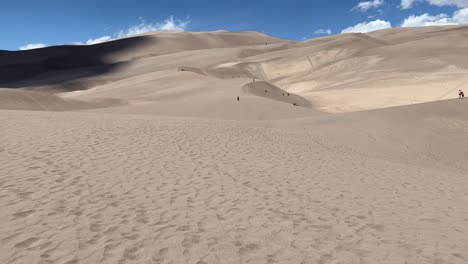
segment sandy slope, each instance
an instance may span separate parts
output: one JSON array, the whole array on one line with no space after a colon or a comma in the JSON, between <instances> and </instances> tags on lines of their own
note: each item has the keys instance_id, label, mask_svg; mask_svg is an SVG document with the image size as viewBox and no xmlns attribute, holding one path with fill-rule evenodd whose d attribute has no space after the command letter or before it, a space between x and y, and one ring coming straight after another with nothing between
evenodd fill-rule
<instances>
[{"instance_id":1,"label":"sandy slope","mask_svg":"<svg viewBox=\"0 0 468 264\"><path fill-rule=\"evenodd\" d=\"M140 115L113 115L96 113L0 111L1 136L0 249L0 263L393 263L467 263L468 227L466 160L468 153L468 134L467 101L456 100L343 115L318 114L305 118L270 121L234 121L160 117Z\"/></svg>"},{"instance_id":2,"label":"sandy slope","mask_svg":"<svg viewBox=\"0 0 468 264\"><path fill-rule=\"evenodd\" d=\"M71 98L64 98L57 95L27 90L27 91L15 89L0 89L0 104L2 109L21 110L59 111L66 111L94 109L99 108L121 106L126 102L118 99L93 99L82 101L84 100L75 100Z\"/></svg>"}]
</instances>

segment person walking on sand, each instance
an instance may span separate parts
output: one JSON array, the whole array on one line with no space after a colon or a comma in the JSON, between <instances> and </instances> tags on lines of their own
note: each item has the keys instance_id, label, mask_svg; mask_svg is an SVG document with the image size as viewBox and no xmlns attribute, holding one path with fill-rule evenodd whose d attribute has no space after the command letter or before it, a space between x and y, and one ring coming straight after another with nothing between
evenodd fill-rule
<instances>
[{"instance_id":1,"label":"person walking on sand","mask_svg":"<svg viewBox=\"0 0 468 264\"><path fill-rule=\"evenodd\" d=\"M237 97L237 101L240 101L240 99L238 95Z\"/></svg>"},{"instance_id":2,"label":"person walking on sand","mask_svg":"<svg viewBox=\"0 0 468 264\"><path fill-rule=\"evenodd\" d=\"M459 98L462 99L464 98L464 92L461 90L459 90Z\"/></svg>"}]
</instances>

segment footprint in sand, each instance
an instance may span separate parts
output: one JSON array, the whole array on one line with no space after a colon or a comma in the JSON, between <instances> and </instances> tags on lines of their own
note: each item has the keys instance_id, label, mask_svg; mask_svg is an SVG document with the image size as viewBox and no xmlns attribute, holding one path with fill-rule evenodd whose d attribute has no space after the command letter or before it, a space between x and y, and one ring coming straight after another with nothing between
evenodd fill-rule
<instances>
[{"instance_id":1,"label":"footprint in sand","mask_svg":"<svg viewBox=\"0 0 468 264\"><path fill-rule=\"evenodd\" d=\"M29 211L25 211L14 213L13 216L14 217L17 219L18 218L22 218L27 217L36 212L35 210L27 210Z\"/></svg>"},{"instance_id":2,"label":"footprint in sand","mask_svg":"<svg viewBox=\"0 0 468 264\"><path fill-rule=\"evenodd\" d=\"M14 248L19 248L23 249L31 247L33 245L41 239L34 237L30 238L29 238L19 243L15 244Z\"/></svg>"},{"instance_id":3,"label":"footprint in sand","mask_svg":"<svg viewBox=\"0 0 468 264\"><path fill-rule=\"evenodd\" d=\"M251 243L248 244L244 246L239 249L239 253L241 256L255 251L259 249L260 248L257 244Z\"/></svg>"}]
</instances>

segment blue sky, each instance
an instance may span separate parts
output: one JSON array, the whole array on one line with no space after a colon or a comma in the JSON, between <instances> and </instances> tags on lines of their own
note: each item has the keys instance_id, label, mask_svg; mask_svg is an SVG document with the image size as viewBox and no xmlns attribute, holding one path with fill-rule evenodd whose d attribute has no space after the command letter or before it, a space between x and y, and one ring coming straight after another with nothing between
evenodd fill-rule
<instances>
[{"instance_id":1,"label":"blue sky","mask_svg":"<svg viewBox=\"0 0 468 264\"><path fill-rule=\"evenodd\" d=\"M192 31L206 31L224 29L233 31L248 30L258 31L277 37L293 40L299 40L344 32L362 32L389 27L464 24L468 24L468 0L302 0L277 1L269 0L210 1L206 0L115 0L111 1L95 0L68 1L64 0L3 0L0 12L0 49L13 50L63 44L90 44L149 31L169 29L180 29Z\"/></svg>"}]
</instances>

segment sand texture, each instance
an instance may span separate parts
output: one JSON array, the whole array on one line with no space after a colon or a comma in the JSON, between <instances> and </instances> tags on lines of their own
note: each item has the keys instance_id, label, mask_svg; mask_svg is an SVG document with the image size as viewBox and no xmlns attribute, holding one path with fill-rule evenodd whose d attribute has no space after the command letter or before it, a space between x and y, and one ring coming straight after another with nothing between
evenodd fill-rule
<instances>
[{"instance_id":1,"label":"sand texture","mask_svg":"<svg viewBox=\"0 0 468 264\"><path fill-rule=\"evenodd\" d=\"M156 263L225 264L231 263L364 264L468 263L468 179L466 169L468 154L468 100L451 99L468 79L465 70L468 27L432 27L421 29L392 29L366 34L345 34L297 43L274 38L254 32L162 32L90 46L65 46L18 52L0 52L0 234L0 264Z\"/></svg>"}]
</instances>

